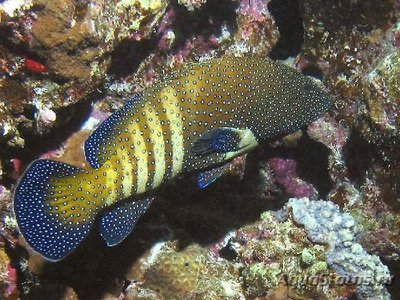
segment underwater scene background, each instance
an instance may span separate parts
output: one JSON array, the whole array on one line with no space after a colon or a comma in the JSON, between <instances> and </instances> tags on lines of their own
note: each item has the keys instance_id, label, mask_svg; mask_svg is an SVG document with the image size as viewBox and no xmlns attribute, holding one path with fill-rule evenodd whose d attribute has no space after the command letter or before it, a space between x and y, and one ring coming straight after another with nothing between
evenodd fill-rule
<instances>
[{"instance_id":1,"label":"underwater scene background","mask_svg":"<svg viewBox=\"0 0 400 300\"><path fill-rule=\"evenodd\" d=\"M400 299L400 28L398 0L144 0L7 0L0 2L0 299L357 299ZM101 122L122 107L132 96L150 88L160 78L167 78L189 65L217 58L227 59L231 57L276 60L310 77L329 95L333 106L317 120L295 133L273 139L249 154L236 157L220 178L205 188L198 188L196 173L180 176L157 190L153 203L126 239L114 247L108 247L95 226L76 250L59 262L49 262L29 247L19 231L13 205L14 194L18 181L33 160L41 158L67 163L84 169L88 167L83 147L85 141Z\"/></svg>"}]
</instances>

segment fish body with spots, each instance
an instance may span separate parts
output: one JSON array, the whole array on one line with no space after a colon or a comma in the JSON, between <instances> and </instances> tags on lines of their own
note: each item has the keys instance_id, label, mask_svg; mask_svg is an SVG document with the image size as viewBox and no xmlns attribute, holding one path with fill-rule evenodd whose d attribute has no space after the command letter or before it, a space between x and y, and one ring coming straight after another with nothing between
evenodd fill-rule
<instances>
[{"instance_id":1,"label":"fish body with spots","mask_svg":"<svg viewBox=\"0 0 400 300\"><path fill-rule=\"evenodd\" d=\"M286 66L268 59L244 58L221 58L190 65L164 79L158 81L153 86L134 96L118 111L113 114L99 126L84 143L85 156L91 167L87 170L51 160L36 160L27 169L17 185L14 200L14 208L20 230L30 247L50 261L57 261L70 254L85 237L95 222L99 222L100 232L109 246L120 243L132 230L139 218L151 204L153 192L163 183L185 172L198 172L198 185L202 188L210 184L220 176L233 158L249 152L261 143L279 135L286 134L300 129L319 117L330 107L330 100L324 91L311 79Z\"/></svg>"}]
</instances>

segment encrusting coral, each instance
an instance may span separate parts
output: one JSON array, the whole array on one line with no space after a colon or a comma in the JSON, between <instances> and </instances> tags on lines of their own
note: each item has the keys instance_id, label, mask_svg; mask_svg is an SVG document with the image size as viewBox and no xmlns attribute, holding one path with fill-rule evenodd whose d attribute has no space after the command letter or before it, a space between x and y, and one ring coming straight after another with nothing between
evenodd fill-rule
<instances>
[{"instance_id":1,"label":"encrusting coral","mask_svg":"<svg viewBox=\"0 0 400 300\"><path fill-rule=\"evenodd\" d=\"M326 261L329 267L345 280L348 280L347 284L355 283L358 299L389 299L390 297L386 289L385 285L391 283L392 278L388 269L377 256L368 254L357 241L356 237L358 229L354 220L349 213L340 213L339 208L331 202L327 201L311 201L305 197L301 199L290 199L287 205L292 211L294 221L299 224L303 225L308 236L312 242L326 244L329 248L326 254Z\"/></svg>"}]
</instances>

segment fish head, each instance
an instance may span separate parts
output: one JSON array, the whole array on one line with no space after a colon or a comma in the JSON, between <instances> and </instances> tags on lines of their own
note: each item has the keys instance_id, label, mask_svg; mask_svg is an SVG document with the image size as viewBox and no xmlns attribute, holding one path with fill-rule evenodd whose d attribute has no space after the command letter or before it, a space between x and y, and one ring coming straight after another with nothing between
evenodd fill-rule
<instances>
[{"instance_id":1,"label":"fish head","mask_svg":"<svg viewBox=\"0 0 400 300\"><path fill-rule=\"evenodd\" d=\"M312 118L317 118L321 116L325 112L329 110L332 105L332 102L321 81L317 79L310 77L304 77L299 87L301 97L305 104L303 105L309 105L309 109L315 117Z\"/></svg>"},{"instance_id":2,"label":"fish head","mask_svg":"<svg viewBox=\"0 0 400 300\"><path fill-rule=\"evenodd\" d=\"M323 115L332 105L331 99L322 84L316 79L304 75L292 68L277 62L267 61L265 66L261 70L253 92L248 100L252 104L248 108L244 108L244 113L250 116L248 124L258 140L267 140L273 137L294 132L303 128Z\"/></svg>"}]
</instances>

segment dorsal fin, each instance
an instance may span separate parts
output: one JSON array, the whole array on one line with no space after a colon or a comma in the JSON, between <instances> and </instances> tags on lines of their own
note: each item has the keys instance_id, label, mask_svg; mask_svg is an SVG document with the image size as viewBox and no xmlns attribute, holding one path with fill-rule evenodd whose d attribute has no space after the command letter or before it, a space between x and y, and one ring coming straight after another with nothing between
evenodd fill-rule
<instances>
[{"instance_id":1,"label":"dorsal fin","mask_svg":"<svg viewBox=\"0 0 400 300\"><path fill-rule=\"evenodd\" d=\"M141 96L141 94L135 94L131 99L126 102L122 108L115 112L97 127L91 135L87 139L84 144L84 151L86 159L89 163L91 167L98 169L104 163L106 155L106 146L111 145L119 131L121 131L123 127L127 125L133 116L133 111L132 109L137 103Z\"/></svg>"}]
</instances>

